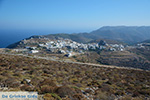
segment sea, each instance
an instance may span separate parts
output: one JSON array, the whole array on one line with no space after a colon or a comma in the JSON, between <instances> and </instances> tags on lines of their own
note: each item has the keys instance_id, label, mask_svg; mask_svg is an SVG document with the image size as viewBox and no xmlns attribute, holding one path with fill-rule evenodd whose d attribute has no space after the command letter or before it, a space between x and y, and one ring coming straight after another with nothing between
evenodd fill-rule
<instances>
[{"instance_id":1,"label":"sea","mask_svg":"<svg viewBox=\"0 0 150 100\"><path fill-rule=\"evenodd\" d=\"M36 35L45 35L54 33L52 32L48 32L36 31L22 30L0 30L0 48L5 48L9 45L17 42L23 39L28 38L31 36Z\"/></svg>"}]
</instances>

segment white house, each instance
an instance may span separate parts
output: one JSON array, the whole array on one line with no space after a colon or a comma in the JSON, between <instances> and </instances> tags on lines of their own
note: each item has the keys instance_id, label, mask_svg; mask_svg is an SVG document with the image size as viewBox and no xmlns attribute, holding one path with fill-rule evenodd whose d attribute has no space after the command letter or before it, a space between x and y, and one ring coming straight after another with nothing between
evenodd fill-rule
<instances>
[{"instance_id":1,"label":"white house","mask_svg":"<svg viewBox=\"0 0 150 100\"><path fill-rule=\"evenodd\" d=\"M28 53L38 53L40 51L36 50L32 50Z\"/></svg>"}]
</instances>

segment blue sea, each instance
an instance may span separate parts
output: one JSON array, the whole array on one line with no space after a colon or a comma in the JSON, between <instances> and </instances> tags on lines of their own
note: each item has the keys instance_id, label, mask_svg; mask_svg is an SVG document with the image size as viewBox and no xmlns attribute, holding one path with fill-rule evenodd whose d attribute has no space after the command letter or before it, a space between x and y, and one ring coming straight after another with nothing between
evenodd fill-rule
<instances>
[{"instance_id":1,"label":"blue sea","mask_svg":"<svg viewBox=\"0 0 150 100\"><path fill-rule=\"evenodd\" d=\"M42 32L38 31L34 31L20 30L0 30L0 48L4 48L11 44L15 43L21 40L29 37L35 35L45 35L53 33L51 32L44 32L40 31Z\"/></svg>"}]
</instances>

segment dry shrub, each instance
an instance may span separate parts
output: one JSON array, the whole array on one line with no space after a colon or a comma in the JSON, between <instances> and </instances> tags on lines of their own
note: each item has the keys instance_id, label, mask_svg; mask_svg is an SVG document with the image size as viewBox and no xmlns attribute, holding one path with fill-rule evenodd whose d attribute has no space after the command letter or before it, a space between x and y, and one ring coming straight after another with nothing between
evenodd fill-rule
<instances>
[{"instance_id":1,"label":"dry shrub","mask_svg":"<svg viewBox=\"0 0 150 100\"><path fill-rule=\"evenodd\" d=\"M119 99L120 100L147 100L147 99L140 97L133 97L130 95L126 95ZM148 100L149 100L149 99L148 98Z\"/></svg>"},{"instance_id":2,"label":"dry shrub","mask_svg":"<svg viewBox=\"0 0 150 100\"><path fill-rule=\"evenodd\" d=\"M67 97L65 96L72 97L75 93L75 91L71 88L67 86L63 86L59 87L56 91L56 93L61 97Z\"/></svg>"},{"instance_id":3,"label":"dry shrub","mask_svg":"<svg viewBox=\"0 0 150 100\"><path fill-rule=\"evenodd\" d=\"M28 85L26 84L22 86L19 88L23 91L32 91L33 89Z\"/></svg>"},{"instance_id":4,"label":"dry shrub","mask_svg":"<svg viewBox=\"0 0 150 100\"><path fill-rule=\"evenodd\" d=\"M43 79L45 80L41 82L40 85L41 86L46 85L54 87L58 87L57 86L52 80L48 79Z\"/></svg>"},{"instance_id":5,"label":"dry shrub","mask_svg":"<svg viewBox=\"0 0 150 100\"><path fill-rule=\"evenodd\" d=\"M51 96L52 95L48 93L43 96L44 100L57 100L55 99Z\"/></svg>"},{"instance_id":6,"label":"dry shrub","mask_svg":"<svg viewBox=\"0 0 150 100\"><path fill-rule=\"evenodd\" d=\"M49 85L45 85L41 87L41 93L54 93L56 91L57 87L47 86Z\"/></svg>"},{"instance_id":7,"label":"dry shrub","mask_svg":"<svg viewBox=\"0 0 150 100\"><path fill-rule=\"evenodd\" d=\"M132 100L132 96L123 96L123 97L118 100Z\"/></svg>"},{"instance_id":8,"label":"dry shrub","mask_svg":"<svg viewBox=\"0 0 150 100\"><path fill-rule=\"evenodd\" d=\"M96 100L114 100L115 97L114 96L107 93L108 92L97 91L96 96Z\"/></svg>"},{"instance_id":9,"label":"dry shrub","mask_svg":"<svg viewBox=\"0 0 150 100\"><path fill-rule=\"evenodd\" d=\"M61 99L64 100L70 100L72 99L68 98L68 96L64 98Z\"/></svg>"},{"instance_id":10,"label":"dry shrub","mask_svg":"<svg viewBox=\"0 0 150 100\"><path fill-rule=\"evenodd\" d=\"M73 95L73 97L77 100L84 100L85 99L83 95L78 93L78 94Z\"/></svg>"}]
</instances>

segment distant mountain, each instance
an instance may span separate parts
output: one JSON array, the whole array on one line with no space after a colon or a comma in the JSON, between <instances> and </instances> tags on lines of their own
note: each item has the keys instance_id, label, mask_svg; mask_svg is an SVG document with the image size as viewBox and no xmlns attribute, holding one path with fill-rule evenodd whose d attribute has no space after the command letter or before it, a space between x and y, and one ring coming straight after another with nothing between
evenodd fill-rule
<instances>
[{"instance_id":1,"label":"distant mountain","mask_svg":"<svg viewBox=\"0 0 150 100\"><path fill-rule=\"evenodd\" d=\"M150 26L139 26L141 27L135 26L107 26L103 27L90 33L91 34L97 38L101 38L110 39L122 41L128 43L134 43L143 41L150 38Z\"/></svg>"},{"instance_id":2,"label":"distant mountain","mask_svg":"<svg viewBox=\"0 0 150 100\"><path fill-rule=\"evenodd\" d=\"M102 40L106 42L108 44L124 44L125 46L126 43L120 41L108 39L95 39L97 40L93 40L88 43L98 43Z\"/></svg>"},{"instance_id":3,"label":"distant mountain","mask_svg":"<svg viewBox=\"0 0 150 100\"><path fill-rule=\"evenodd\" d=\"M150 39L148 39L141 42L142 43L150 43Z\"/></svg>"}]
</instances>

